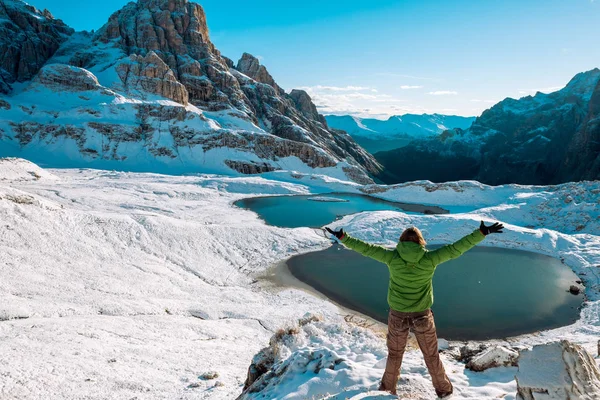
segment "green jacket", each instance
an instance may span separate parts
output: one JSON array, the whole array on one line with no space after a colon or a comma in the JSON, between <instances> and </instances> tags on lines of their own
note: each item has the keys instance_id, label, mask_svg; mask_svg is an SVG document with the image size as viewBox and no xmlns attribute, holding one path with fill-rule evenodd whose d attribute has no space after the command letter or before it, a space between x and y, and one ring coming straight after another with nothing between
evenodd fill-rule
<instances>
[{"instance_id":1,"label":"green jacket","mask_svg":"<svg viewBox=\"0 0 600 400\"><path fill-rule=\"evenodd\" d=\"M436 268L439 264L458 257L483 240L485 236L478 229L454 243L432 251L427 250L415 242L399 242L394 250L387 249L381 246L369 244L345 234L341 241L347 247L363 255L384 263L388 266L390 276L388 294L388 304L394 310L402 312L418 312L428 310L433 305L433 290L432 279Z\"/></svg>"}]
</instances>

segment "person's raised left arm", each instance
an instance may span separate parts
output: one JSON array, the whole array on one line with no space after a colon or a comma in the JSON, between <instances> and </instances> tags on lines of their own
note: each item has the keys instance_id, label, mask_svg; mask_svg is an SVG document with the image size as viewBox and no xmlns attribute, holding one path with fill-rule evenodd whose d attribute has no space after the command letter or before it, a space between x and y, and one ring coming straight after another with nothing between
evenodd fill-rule
<instances>
[{"instance_id":1,"label":"person's raised left arm","mask_svg":"<svg viewBox=\"0 0 600 400\"><path fill-rule=\"evenodd\" d=\"M503 233L504 226L497 222L490 226L486 226L482 220L480 226L480 227L472 233L464 237L452 244L446 245L438 249L432 251L427 254L431 261L436 266L442 263L458 257L466 252L482 241L488 234L495 233Z\"/></svg>"}]
</instances>

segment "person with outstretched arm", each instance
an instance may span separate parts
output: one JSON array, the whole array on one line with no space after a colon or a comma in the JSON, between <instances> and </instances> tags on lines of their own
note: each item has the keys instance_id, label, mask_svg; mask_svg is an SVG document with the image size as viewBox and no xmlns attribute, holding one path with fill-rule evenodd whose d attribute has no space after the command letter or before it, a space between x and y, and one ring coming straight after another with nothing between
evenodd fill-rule
<instances>
[{"instance_id":1,"label":"person with outstretched arm","mask_svg":"<svg viewBox=\"0 0 600 400\"><path fill-rule=\"evenodd\" d=\"M352 237L341 229L336 231L326 229L347 247L363 255L384 263L388 266L390 274L388 293L388 302L389 306L387 343L388 357L385 371L379 389L396 395L402 360L410 329L414 332L428 369L437 395L444 400L452 395L453 387L445 371L439 356L436 328L432 311L433 297L432 279L436 268L439 264L458 257L482 241L490 233L502 233L503 225L497 222L487 227L482 220L480 227L473 232L454 243L432 251L425 249L426 243L420 230L415 227L408 228L403 232L395 249L390 249L367 243Z\"/></svg>"}]
</instances>

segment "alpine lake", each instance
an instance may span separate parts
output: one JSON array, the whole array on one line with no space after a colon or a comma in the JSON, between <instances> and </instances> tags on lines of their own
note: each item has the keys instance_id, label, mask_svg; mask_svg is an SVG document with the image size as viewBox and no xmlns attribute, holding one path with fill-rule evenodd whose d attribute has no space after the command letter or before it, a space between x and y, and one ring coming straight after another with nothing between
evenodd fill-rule
<instances>
[{"instance_id":1,"label":"alpine lake","mask_svg":"<svg viewBox=\"0 0 600 400\"><path fill-rule=\"evenodd\" d=\"M558 259L527 251L487 247L479 245L457 259L441 264L436 270L433 281L434 293L433 311L439 336L450 340L480 340L505 338L569 325L578 319L583 296L570 294L568 288L578 280L578 276ZM388 310L387 297L389 274L386 265L365 257L337 243L327 249L295 256L286 261L284 267L297 279L340 305L386 323ZM387 210L399 210L404 212L432 214L449 212L438 207L390 202L362 195L333 193L325 195L257 197L238 201L235 205L255 211L267 224L285 227L321 227L345 215L364 211ZM431 250L441 246L427 246Z\"/></svg>"}]
</instances>

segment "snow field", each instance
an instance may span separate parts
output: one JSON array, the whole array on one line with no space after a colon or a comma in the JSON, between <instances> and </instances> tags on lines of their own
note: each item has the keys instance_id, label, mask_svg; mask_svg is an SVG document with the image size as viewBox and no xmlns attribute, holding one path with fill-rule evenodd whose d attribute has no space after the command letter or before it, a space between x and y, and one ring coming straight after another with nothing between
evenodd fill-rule
<instances>
[{"instance_id":1,"label":"snow field","mask_svg":"<svg viewBox=\"0 0 600 400\"><path fill-rule=\"evenodd\" d=\"M282 177L282 181L258 177L193 176L188 177L87 170L49 170L52 179L23 180L31 166L16 171L0 165L0 377L0 399L81 399L125 398L152 399L230 399L238 397L251 359L280 327L292 326L307 313L323 315L323 321L305 325L291 342L282 347L282 378L266 392L268 398L319 398L338 399L391 398L375 390L385 365L385 340L374 332L344 322L342 311L327 301L297 289L265 290L257 279L271 264L297 253L324 249L330 242L310 228L287 229L265 226L254 213L231 206L236 199L262 194L314 194L343 189L356 192L359 186L315 175L297 179L283 173L266 175ZM598 223L598 211L579 234L572 227L580 210L589 208L597 182L583 188L560 225L558 204L569 189L520 187L477 188L476 183L458 183L463 192L445 189L428 191L425 183L392 188L378 196L430 204L472 207L469 213L435 216L413 215L389 211L351 215L330 226L341 226L357 237L384 244L393 244L404 227L417 224L431 244L452 241L477 227L480 219L503 221L508 233L486 239L485 245L525 249L560 257L584 279L589 303L582 311L582 318L572 326L497 343L523 347L563 338L582 344L593 355L600 332L599 293L600 238L588 231ZM457 398L487 399L496 398L514 399L516 367L502 367L479 373L465 370L463 365L444 355ZM431 399L433 392L420 352L407 350L399 390L403 399ZM552 229L526 228L520 223L550 221ZM207 371L218 371L219 377L211 381L197 378ZM332 369L322 366L335 359L344 359ZM477 191L495 194L477 199Z\"/></svg>"}]
</instances>

